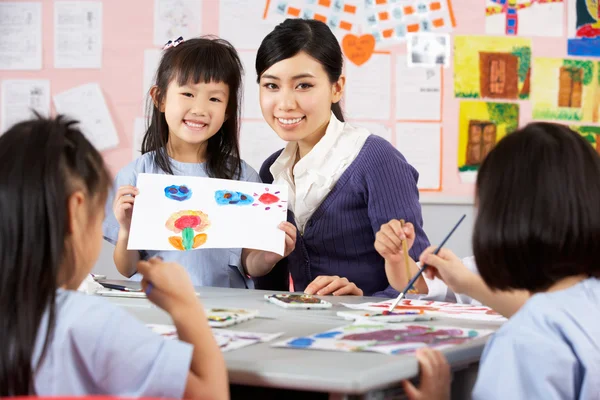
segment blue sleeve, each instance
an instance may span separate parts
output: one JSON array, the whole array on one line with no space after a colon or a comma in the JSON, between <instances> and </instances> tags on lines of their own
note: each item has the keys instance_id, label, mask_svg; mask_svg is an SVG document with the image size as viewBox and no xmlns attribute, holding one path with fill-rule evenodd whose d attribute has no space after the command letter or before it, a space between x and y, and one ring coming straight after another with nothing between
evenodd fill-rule
<instances>
[{"instance_id":1,"label":"blue sleeve","mask_svg":"<svg viewBox=\"0 0 600 400\"><path fill-rule=\"evenodd\" d=\"M472 398L476 400L512 399L517 400L536 399L553 400L578 398L575 383L580 375L576 358L566 343L562 343L529 330L525 333L515 332L511 335L496 334L488 343L485 348Z\"/></svg>"},{"instance_id":2,"label":"blue sleeve","mask_svg":"<svg viewBox=\"0 0 600 400\"><path fill-rule=\"evenodd\" d=\"M364 183L367 188L367 197L368 213L374 235L379 231L382 225L393 219L402 219L414 225L416 237L412 247L409 252L413 260L418 260L420 255L429 245L429 241L423 229L423 221L417 185L418 173L394 147L383 139L376 138L369 145L369 157L370 163L364 167ZM390 286L383 291L377 292L372 296L383 297L395 297L400 293Z\"/></svg>"},{"instance_id":3,"label":"blue sleeve","mask_svg":"<svg viewBox=\"0 0 600 400\"><path fill-rule=\"evenodd\" d=\"M133 162L122 168L117 175L115 179L114 184L107 197L105 208L105 218L103 222L103 235L104 239L113 244L116 244L118 238L118 234L120 226L113 212L113 204L117 190L124 185L136 185L138 172L136 169L137 162Z\"/></svg>"},{"instance_id":4,"label":"blue sleeve","mask_svg":"<svg viewBox=\"0 0 600 400\"><path fill-rule=\"evenodd\" d=\"M242 160L242 178L241 180L249 182L262 183L262 181L258 173L248 164Z\"/></svg>"},{"instance_id":5,"label":"blue sleeve","mask_svg":"<svg viewBox=\"0 0 600 400\"><path fill-rule=\"evenodd\" d=\"M149 397L182 398L184 393L192 357L193 346L177 340L167 340L151 331L134 317L118 307L103 301L87 311L85 318L87 323L79 323L73 328L71 341L81 354L81 358L89 376L101 393L130 397Z\"/></svg>"}]
</instances>

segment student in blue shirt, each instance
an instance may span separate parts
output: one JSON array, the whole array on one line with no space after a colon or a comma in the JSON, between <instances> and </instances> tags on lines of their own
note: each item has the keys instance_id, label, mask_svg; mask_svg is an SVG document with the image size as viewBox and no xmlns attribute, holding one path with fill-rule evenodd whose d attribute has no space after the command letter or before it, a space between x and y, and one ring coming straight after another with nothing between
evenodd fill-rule
<instances>
[{"instance_id":1,"label":"student in blue shirt","mask_svg":"<svg viewBox=\"0 0 600 400\"><path fill-rule=\"evenodd\" d=\"M101 157L72 121L59 117L54 120L40 119L19 123L0 137L0 296L0 397L36 395L41 396L74 396L104 394L129 397L198 397L220 399L228 398L227 374L223 358L206 321L206 316L184 269L179 265L154 259L139 262L136 269L145 276L142 285L150 300L171 315L180 340L167 340L153 332L122 309L100 298L75 291L95 264L101 248L103 209L111 180Z\"/></svg>"},{"instance_id":2,"label":"student in blue shirt","mask_svg":"<svg viewBox=\"0 0 600 400\"><path fill-rule=\"evenodd\" d=\"M242 76L242 65L236 51L227 41L216 38L203 37L187 40L179 39L166 45L157 72L155 85L150 90L151 121L143 141L141 156L123 168L116 177L114 186L117 193L107 201L106 212L107 216L103 227L105 239L115 245L113 257L117 269L123 276L137 280L141 278L136 272L137 261L159 256L165 260L178 262L186 268L194 285L242 288L253 287L252 280L247 277L246 268L259 268L274 264L283 257L274 253L247 249L242 256L242 249L203 249L196 251L138 251L127 249L132 212L135 200L138 173L168 174L261 182L257 172L240 159L238 142ZM286 256L295 246L296 229L292 224L285 222L280 226L286 233Z\"/></svg>"},{"instance_id":3,"label":"student in blue shirt","mask_svg":"<svg viewBox=\"0 0 600 400\"><path fill-rule=\"evenodd\" d=\"M457 293L464 292L474 297L486 292L505 294L512 290L525 290L534 294L487 343L473 394L473 399L600 399L600 321L597 317L600 303L600 157L585 139L565 126L547 123L533 123L502 139L488 155L479 170L476 187L478 212L473 234L473 250L481 278L466 269L457 257L444 248L436 257L431 247L422 254L420 261L429 265L428 273L438 275ZM418 389L405 382L410 399L444 397L433 392L435 378ZM434 376L443 373L443 364L421 357L422 370Z\"/></svg>"}]
</instances>

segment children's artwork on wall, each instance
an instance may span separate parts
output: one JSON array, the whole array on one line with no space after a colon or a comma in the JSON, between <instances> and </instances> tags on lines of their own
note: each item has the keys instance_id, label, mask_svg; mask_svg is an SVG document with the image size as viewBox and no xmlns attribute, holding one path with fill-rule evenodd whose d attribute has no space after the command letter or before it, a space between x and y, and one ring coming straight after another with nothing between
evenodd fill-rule
<instances>
[{"instance_id":1,"label":"children's artwork on wall","mask_svg":"<svg viewBox=\"0 0 600 400\"><path fill-rule=\"evenodd\" d=\"M581 126L573 125L569 127L575 131L581 134L592 146L600 154L600 126Z\"/></svg>"},{"instance_id":2,"label":"children's artwork on wall","mask_svg":"<svg viewBox=\"0 0 600 400\"><path fill-rule=\"evenodd\" d=\"M404 354L426 346L440 349L464 343L475 338L480 338L493 332L489 330L464 329L452 327L405 324L400 325L361 321L352 324L310 336L293 338L274 343L273 347L326 350L349 352L374 352L392 355Z\"/></svg>"},{"instance_id":3,"label":"children's artwork on wall","mask_svg":"<svg viewBox=\"0 0 600 400\"><path fill-rule=\"evenodd\" d=\"M519 120L519 105L515 103L497 103L478 101L462 101L460 105L459 118L458 168L460 178L463 183L475 183L478 169L486 156L500 139L517 129Z\"/></svg>"},{"instance_id":4,"label":"children's artwork on wall","mask_svg":"<svg viewBox=\"0 0 600 400\"><path fill-rule=\"evenodd\" d=\"M226 352L238 349L259 343L270 341L282 335L282 332L274 333L267 333L249 332L235 331L223 329L212 329L212 332L215 339L222 352ZM178 339L177 331L174 325L148 324L146 326L156 333L168 339Z\"/></svg>"},{"instance_id":5,"label":"children's artwork on wall","mask_svg":"<svg viewBox=\"0 0 600 400\"><path fill-rule=\"evenodd\" d=\"M589 56L600 57L600 3L596 0L568 0L568 54L575 56Z\"/></svg>"},{"instance_id":6,"label":"children's artwork on wall","mask_svg":"<svg viewBox=\"0 0 600 400\"><path fill-rule=\"evenodd\" d=\"M454 88L455 96L459 98L482 98L516 100L529 98L530 91L531 57L531 40L523 38L488 37L482 36L455 36L454 65Z\"/></svg>"},{"instance_id":7,"label":"children's artwork on wall","mask_svg":"<svg viewBox=\"0 0 600 400\"><path fill-rule=\"evenodd\" d=\"M269 185L258 183L229 180L156 174L139 174L136 183L139 193L136 197L132 218L128 249L137 250L163 250L186 251L205 248L252 248L283 254L285 242L285 233L278 228L279 224L287 219L287 186Z\"/></svg>"},{"instance_id":8,"label":"children's artwork on wall","mask_svg":"<svg viewBox=\"0 0 600 400\"><path fill-rule=\"evenodd\" d=\"M526 36L542 36L559 37L563 36L564 16L564 0L486 0L486 6L485 10L486 20L486 33L491 35Z\"/></svg>"},{"instance_id":9,"label":"children's artwork on wall","mask_svg":"<svg viewBox=\"0 0 600 400\"><path fill-rule=\"evenodd\" d=\"M534 58L535 70L532 78L533 90L532 96L533 106L533 118L540 120L553 120L575 122L600 122L599 116L600 108L600 61L576 59L546 58Z\"/></svg>"},{"instance_id":10,"label":"children's artwork on wall","mask_svg":"<svg viewBox=\"0 0 600 400\"><path fill-rule=\"evenodd\" d=\"M164 189L166 197L173 200L179 201L183 201L187 200L192 197L192 192L187 186L183 185L175 186L177 185L170 185Z\"/></svg>"},{"instance_id":11,"label":"children's artwork on wall","mask_svg":"<svg viewBox=\"0 0 600 400\"><path fill-rule=\"evenodd\" d=\"M506 322L505 318L490 308L485 306L479 306L446 302L442 302L422 300L404 299L395 307L394 311L423 311L428 314L441 317L463 319L493 322ZM377 311L388 310L394 300L387 300L380 302L373 302L353 304L342 303L345 307L356 310Z\"/></svg>"}]
</instances>

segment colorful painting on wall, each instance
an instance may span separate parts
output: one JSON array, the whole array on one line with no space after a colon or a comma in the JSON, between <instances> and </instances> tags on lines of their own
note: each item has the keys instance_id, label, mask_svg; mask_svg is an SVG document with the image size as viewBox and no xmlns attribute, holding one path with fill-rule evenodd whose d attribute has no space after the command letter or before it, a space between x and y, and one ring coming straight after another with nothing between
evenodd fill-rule
<instances>
[{"instance_id":1,"label":"colorful painting on wall","mask_svg":"<svg viewBox=\"0 0 600 400\"><path fill-rule=\"evenodd\" d=\"M283 255L285 243L285 233L278 228L279 224L287 219L287 186L219 179L155 174L139 174L136 184L139 192L135 199L128 248L134 250L163 250L186 251L207 248L247 248L271 251Z\"/></svg>"},{"instance_id":2,"label":"colorful painting on wall","mask_svg":"<svg viewBox=\"0 0 600 400\"><path fill-rule=\"evenodd\" d=\"M430 315L443 317L484 321L493 322L506 322L505 318L490 308L485 306L480 306L454 303L423 300L404 299L393 309L396 311L423 311ZM360 310L375 311L388 310L394 300L387 300L380 302L372 302L356 304L351 304L343 303L344 306L351 309Z\"/></svg>"},{"instance_id":3,"label":"colorful painting on wall","mask_svg":"<svg viewBox=\"0 0 600 400\"><path fill-rule=\"evenodd\" d=\"M568 49L568 54L574 56L587 56L600 57L600 2L597 0L568 0Z\"/></svg>"},{"instance_id":4,"label":"colorful painting on wall","mask_svg":"<svg viewBox=\"0 0 600 400\"><path fill-rule=\"evenodd\" d=\"M570 128L575 131L581 134L592 146L600 154L600 126L581 126L571 125Z\"/></svg>"},{"instance_id":5,"label":"colorful painting on wall","mask_svg":"<svg viewBox=\"0 0 600 400\"><path fill-rule=\"evenodd\" d=\"M524 36L538 36L563 37L564 17L564 0L486 0L486 33L491 35Z\"/></svg>"},{"instance_id":6,"label":"colorful painting on wall","mask_svg":"<svg viewBox=\"0 0 600 400\"><path fill-rule=\"evenodd\" d=\"M439 349L462 344L468 341L490 334L491 330L462 329L453 327L418 325L414 324L390 324L360 321L352 324L310 336L292 338L273 344L273 347L280 347L304 349L329 350L347 352L374 352L392 355L402 354L412 352L421 347L434 347Z\"/></svg>"},{"instance_id":7,"label":"colorful painting on wall","mask_svg":"<svg viewBox=\"0 0 600 400\"><path fill-rule=\"evenodd\" d=\"M459 118L458 168L460 178L463 183L475 183L478 169L486 156L500 139L517 129L519 121L519 105L515 103L497 103L477 101L462 101L460 105Z\"/></svg>"},{"instance_id":8,"label":"colorful painting on wall","mask_svg":"<svg viewBox=\"0 0 600 400\"><path fill-rule=\"evenodd\" d=\"M533 110L533 118L539 120L549 120L579 122L600 122L600 61L576 59L546 58L534 58L535 67L532 79L533 90L532 94Z\"/></svg>"},{"instance_id":9,"label":"colorful painting on wall","mask_svg":"<svg viewBox=\"0 0 600 400\"><path fill-rule=\"evenodd\" d=\"M516 100L529 98L530 91L531 59L531 40L522 38L512 38L477 36L456 36L454 41L455 45L454 58L454 88L455 96L459 98L482 98Z\"/></svg>"}]
</instances>

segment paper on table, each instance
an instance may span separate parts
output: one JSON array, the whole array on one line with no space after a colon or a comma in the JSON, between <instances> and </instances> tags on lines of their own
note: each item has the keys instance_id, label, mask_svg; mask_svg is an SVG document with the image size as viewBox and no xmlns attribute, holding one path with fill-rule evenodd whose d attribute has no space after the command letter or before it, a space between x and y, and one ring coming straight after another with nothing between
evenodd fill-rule
<instances>
[{"instance_id":1,"label":"paper on table","mask_svg":"<svg viewBox=\"0 0 600 400\"><path fill-rule=\"evenodd\" d=\"M154 0L154 44L162 47L170 40L176 39L181 35L185 40L201 35L201 22L202 0Z\"/></svg>"},{"instance_id":2,"label":"paper on table","mask_svg":"<svg viewBox=\"0 0 600 400\"><path fill-rule=\"evenodd\" d=\"M117 146L119 142L118 136L100 87L97 83L89 83L78 86L58 94L53 97L55 106L58 113L67 115L79 121L81 125L82 132L99 151Z\"/></svg>"},{"instance_id":3,"label":"paper on table","mask_svg":"<svg viewBox=\"0 0 600 400\"><path fill-rule=\"evenodd\" d=\"M54 6L54 68L101 68L102 64L102 3L98 1L55 1Z\"/></svg>"},{"instance_id":4,"label":"paper on table","mask_svg":"<svg viewBox=\"0 0 600 400\"><path fill-rule=\"evenodd\" d=\"M147 103L149 99L149 92L151 88L155 82L155 76L160 63L163 52L159 49L148 49L144 51L143 81L142 106L142 112L144 116L148 112L147 107Z\"/></svg>"},{"instance_id":5,"label":"paper on table","mask_svg":"<svg viewBox=\"0 0 600 400\"><path fill-rule=\"evenodd\" d=\"M391 86L388 79L374 79L374 77L386 77L391 75L391 62L390 55L386 54L373 54L369 60L365 64L358 66L351 63L347 63L346 74L347 76L344 103L345 110L350 118L354 119L389 120L391 108Z\"/></svg>"},{"instance_id":6,"label":"paper on table","mask_svg":"<svg viewBox=\"0 0 600 400\"><path fill-rule=\"evenodd\" d=\"M403 154L406 159L419 173L418 189L430 189L437 190L441 188L441 128L440 124L434 123L396 123L396 148Z\"/></svg>"},{"instance_id":7,"label":"paper on table","mask_svg":"<svg viewBox=\"0 0 600 400\"><path fill-rule=\"evenodd\" d=\"M241 158L258 172L259 172L263 162L271 155L275 152L282 149L286 146L287 142L283 141L270 127L266 122L258 122L246 121L241 125L240 140Z\"/></svg>"},{"instance_id":8,"label":"paper on table","mask_svg":"<svg viewBox=\"0 0 600 400\"><path fill-rule=\"evenodd\" d=\"M276 24L272 22L267 22L262 19L264 11L264 2L255 0L220 0L219 7L219 36L231 42L238 50L242 49L251 50L258 49L263 39L273 29Z\"/></svg>"},{"instance_id":9,"label":"paper on table","mask_svg":"<svg viewBox=\"0 0 600 400\"><path fill-rule=\"evenodd\" d=\"M441 108L442 102L441 87L442 83L441 78L441 67L419 68L411 68L407 66L407 56L403 55L399 55L396 59L396 120L414 120L441 121Z\"/></svg>"},{"instance_id":10,"label":"paper on table","mask_svg":"<svg viewBox=\"0 0 600 400\"><path fill-rule=\"evenodd\" d=\"M128 245L129 250L187 250L207 248L249 248L270 251L283 255L285 235L277 226L287 218L287 186L269 185L258 183L220 179L152 174L139 174L136 183L139 193L136 197Z\"/></svg>"},{"instance_id":11,"label":"paper on table","mask_svg":"<svg viewBox=\"0 0 600 400\"><path fill-rule=\"evenodd\" d=\"M4 80L2 83L2 89L0 119L2 123L0 129L0 133L3 133L16 123L33 117L33 110L46 117L50 115L50 80Z\"/></svg>"},{"instance_id":12,"label":"paper on table","mask_svg":"<svg viewBox=\"0 0 600 400\"><path fill-rule=\"evenodd\" d=\"M0 69L11 70L38 70L42 69L42 6L41 2L2 2L0 5Z\"/></svg>"}]
</instances>

